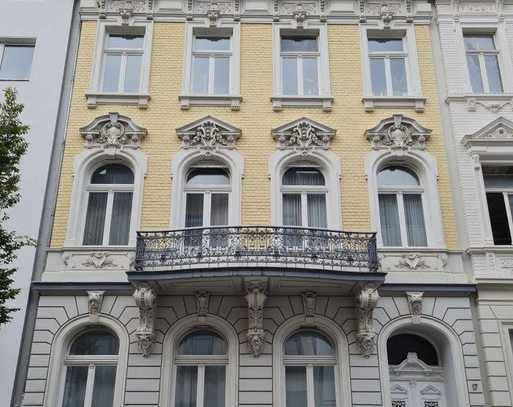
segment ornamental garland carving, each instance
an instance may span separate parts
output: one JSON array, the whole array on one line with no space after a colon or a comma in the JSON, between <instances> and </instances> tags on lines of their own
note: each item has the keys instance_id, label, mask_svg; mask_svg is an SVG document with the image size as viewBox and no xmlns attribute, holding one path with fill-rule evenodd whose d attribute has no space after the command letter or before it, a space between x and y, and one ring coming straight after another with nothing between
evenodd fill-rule
<instances>
[{"instance_id":1,"label":"ornamental garland carving","mask_svg":"<svg viewBox=\"0 0 513 407\"><path fill-rule=\"evenodd\" d=\"M154 328L154 319L156 307L156 299L157 297L155 289L148 283L140 283L136 285L133 297L139 309L139 326L135 333L139 347L143 357L148 357L151 353L152 348L155 341Z\"/></svg>"},{"instance_id":2,"label":"ornamental garland carving","mask_svg":"<svg viewBox=\"0 0 513 407\"><path fill-rule=\"evenodd\" d=\"M134 149L138 149L141 142L147 134L147 130L138 126L128 117L120 115L116 112L107 114L97 118L87 126L80 129L80 134L85 139L85 148L101 148L106 149L110 148L119 149L129 148Z\"/></svg>"},{"instance_id":3,"label":"ornamental garland carving","mask_svg":"<svg viewBox=\"0 0 513 407\"><path fill-rule=\"evenodd\" d=\"M373 311L379 299L379 295L377 288L369 286L362 286L356 296L358 323L358 331L356 335L358 343L359 343L362 356L366 357L370 357L374 350L374 340L375 334L373 326Z\"/></svg>"},{"instance_id":4,"label":"ornamental garland carving","mask_svg":"<svg viewBox=\"0 0 513 407\"><path fill-rule=\"evenodd\" d=\"M267 297L266 294L267 280L263 279L256 279L254 280L248 280L245 282L247 294L245 297L248 304L248 329L247 336L249 344L254 356L257 357L261 354L264 344L265 333L263 327L263 314L264 304Z\"/></svg>"},{"instance_id":5,"label":"ornamental garland carving","mask_svg":"<svg viewBox=\"0 0 513 407\"><path fill-rule=\"evenodd\" d=\"M426 142L429 140L432 130L426 128L422 126L416 121L400 114L396 114L389 118L382 120L376 127L367 130L365 134L367 139L372 145L373 149L378 150L384 149L397 150L408 150L413 149L424 150Z\"/></svg>"},{"instance_id":6,"label":"ornamental garland carving","mask_svg":"<svg viewBox=\"0 0 513 407\"><path fill-rule=\"evenodd\" d=\"M184 148L191 148L208 151L222 149L235 149L235 144L241 134L240 129L236 128L213 117L208 116L204 118L182 127L176 130L178 137L182 140Z\"/></svg>"},{"instance_id":7,"label":"ornamental garland carving","mask_svg":"<svg viewBox=\"0 0 513 407\"><path fill-rule=\"evenodd\" d=\"M273 137L278 143L280 149L288 149L299 150L305 152L317 149L328 149L331 142L337 131L307 118L302 118L272 130Z\"/></svg>"},{"instance_id":8,"label":"ornamental garland carving","mask_svg":"<svg viewBox=\"0 0 513 407\"><path fill-rule=\"evenodd\" d=\"M152 10L153 6L153 0L97 0L97 4L98 8L102 11L117 11L128 10L132 12L144 12Z\"/></svg>"}]
</instances>

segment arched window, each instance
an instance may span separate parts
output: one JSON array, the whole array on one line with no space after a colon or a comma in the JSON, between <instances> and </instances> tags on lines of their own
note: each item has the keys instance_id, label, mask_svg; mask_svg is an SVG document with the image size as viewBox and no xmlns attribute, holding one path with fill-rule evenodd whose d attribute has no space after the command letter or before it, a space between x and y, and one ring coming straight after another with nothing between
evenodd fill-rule
<instances>
[{"instance_id":1,"label":"arched window","mask_svg":"<svg viewBox=\"0 0 513 407\"><path fill-rule=\"evenodd\" d=\"M199 330L188 334L179 342L175 356L175 378L174 407L225 407L228 388L234 384L226 382L226 371L229 360L227 350L227 342L215 332L207 330Z\"/></svg>"},{"instance_id":2,"label":"arched window","mask_svg":"<svg viewBox=\"0 0 513 407\"><path fill-rule=\"evenodd\" d=\"M408 353L415 353L420 361L421 360L428 365L435 366L439 366L439 361L437 352L434 346L426 339L420 336L412 334L400 334L390 337L387 343L387 347L388 361L389 365L398 365L407 359Z\"/></svg>"},{"instance_id":3,"label":"arched window","mask_svg":"<svg viewBox=\"0 0 513 407\"><path fill-rule=\"evenodd\" d=\"M220 167L192 167L186 175L185 192L185 227L197 227L220 226L228 225L229 221L229 209L231 186L230 174L227 168Z\"/></svg>"},{"instance_id":4,"label":"arched window","mask_svg":"<svg viewBox=\"0 0 513 407\"><path fill-rule=\"evenodd\" d=\"M406 166L388 166L379 171L377 179L378 183L379 209L382 242L384 246L411 247L420 247L427 246L427 238L425 226L423 203L423 188L416 173Z\"/></svg>"},{"instance_id":5,"label":"arched window","mask_svg":"<svg viewBox=\"0 0 513 407\"><path fill-rule=\"evenodd\" d=\"M87 187L87 207L83 237L83 245L109 245L114 246L127 245L129 241L134 187L134 175L131 169L122 164L107 164L96 169L91 176Z\"/></svg>"},{"instance_id":6,"label":"arched window","mask_svg":"<svg viewBox=\"0 0 513 407\"><path fill-rule=\"evenodd\" d=\"M286 407L333 407L337 405L335 380L337 359L335 348L331 341L320 332L313 330L302 330L293 334L285 341L284 348L283 363L285 374L285 393Z\"/></svg>"},{"instance_id":7,"label":"arched window","mask_svg":"<svg viewBox=\"0 0 513 407\"><path fill-rule=\"evenodd\" d=\"M302 166L303 167L291 167L286 170L282 178L282 221L284 226L298 226L320 228L327 228L327 209L326 200L327 188L324 176L318 168Z\"/></svg>"},{"instance_id":8,"label":"arched window","mask_svg":"<svg viewBox=\"0 0 513 407\"><path fill-rule=\"evenodd\" d=\"M119 341L116 335L104 328L95 328L83 332L73 340L65 356L64 361L66 368L62 407L113 407L116 384L116 374L119 355Z\"/></svg>"}]
</instances>

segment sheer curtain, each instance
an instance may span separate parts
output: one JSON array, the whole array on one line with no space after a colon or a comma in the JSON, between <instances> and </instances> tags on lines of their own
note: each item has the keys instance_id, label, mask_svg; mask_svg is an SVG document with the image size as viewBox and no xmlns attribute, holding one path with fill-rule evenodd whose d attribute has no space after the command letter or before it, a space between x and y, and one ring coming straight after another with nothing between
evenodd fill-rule
<instances>
[{"instance_id":1,"label":"sheer curtain","mask_svg":"<svg viewBox=\"0 0 513 407\"><path fill-rule=\"evenodd\" d=\"M327 228L326 198L325 194L310 194L307 196L308 218L308 226L310 227Z\"/></svg>"},{"instance_id":2,"label":"sheer curtain","mask_svg":"<svg viewBox=\"0 0 513 407\"><path fill-rule=\"evenodd\" d=\"M303 366L286 366L285 370L286 382L286 407L307 407L307 391L306 368Z\"/></svg>"},{"instance_id":3,"label":"sheer curtain","mask_svg":"<svg viewBox=\"0 0 513 407\"><path fill-rule=\"evenodd\" d=\"M379 194L379 205L381 229L382 238L384 246L401 246L401 240L400 227L396 195L388 194Z\"/></svg>"},{"instance_id":4,"label":"sheer curtain","mask_svg":"<svg viewBox=\"0 0 513 407\"><path fill-rule=\"evenodd\" d=\"M228 194L224 193L215 193L211 195L211 222L210 222L212 226L223 226L228 224L228 203L229 201Z\"/></svg>"},{"instance_id":5,"label":"sheer curtain","mask_svg":"<svg viewBox=\"0 0 513 407\"><path fill-rule=\"evenodd\" d=\"M225 407L225 366L205 366L205 381L204 400L205 400L204 407Z\"/></svg>"},{"instance_id":6,"label":"sheer curtain","mask_svg":"<svg viewBox=\"0 0 513 407\"><path fill-rule=\"evenodd\" d=\"M283 224L286 226L302 226L301 198L301 194L283 194Z\"/></svg>"},{"instance_id":7,"label":"sheer curtain","mask_svg":"<svg viewBox=\"0 0 513 407\"><path fill-rule=\"evenodd\" d=\"M315 407L335 407L336 405L335 378L334 380L334 366L314 366L314 387Z\"/></svg>"},{"instance_id":8,"label":"sheer curtain","mask_svg":"<svg viewBox=\"0 0 513 407\"><path fill-rule=\"evenodd\" d=\"M422 203L422 199L420 194L406 194L403 196L408 240L408 245L414 247L423 246L427 246L427 242Z\"/></svg>"},{"instance_id":9,"label":"sheer curtain","mask_svg":"<svg viewBox=\"0 0 513 407\"><path fill-rule=\"evenodd\" d=\"M96 366L95 371L94 388L92 402L92 407L113 407L114 390L115 386L116 366Z\"/></svg>"},{"instance_id":10,"label":"sheer curtain","mask_svg":"<svg viewBox=\"0 0 513 407\"><path fill-rule=\"evenodd\" d=\"M89 195L84 234L83 243L85 245L103 245L103 237L106 213L107 200L108 196L108 192L91 192Z\"/></svg>"},{"instance_id":11,"label":"sheer curtain","mask_svg":"<svg viewBox=\"0 0 513 407\"><path fill-rule=\"evenodd\" d=\"M129 240L130 226L132 203L132 199L133 195L132 192L118 192L114 194L111 224L110 226L109 245L127 245Z\"/></svg>"},{"instance_id":12,"label":"sheer curtain","mask_svg":"<svg viewBox=\"0 0 513 407\"><path fill-rule=\"evenodd\" d=\"M187 195L186 204L185 227L199 227L203 226L203 205L204 195L200 193L191 193Z\"/></svg>"},{"instance_id":13,"label":"sheer curtain","mask_svg":"<svg viewBox=\"0 0 513 407\"><path fill-rule=\"evenodd\" d=\"M69 366L67 369L63 403L62 407L82 407L84 402L89 366Z\"/></svg>"},{"instance_id":14,"label":"sheer curtain","mask_svg":"<svg viewBox=\"0 0 513 407\"><path fill-rule=\"evenodd\" d=\"M196 407L197 383L197 366L178 366L177 371L177 379L175 401L175 407Z\"/></svg>"}]
</instances>

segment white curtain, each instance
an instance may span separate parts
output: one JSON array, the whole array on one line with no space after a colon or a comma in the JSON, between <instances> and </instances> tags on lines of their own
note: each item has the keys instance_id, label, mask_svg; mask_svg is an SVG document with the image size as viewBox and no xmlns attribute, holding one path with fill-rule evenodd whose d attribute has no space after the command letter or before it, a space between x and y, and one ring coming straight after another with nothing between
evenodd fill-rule
<instances>
[{"instance_id":1,"label":"white curtain","mask_svg":"<svg viewBox=\"0 0 513 407\"><path fill-rule=\"evenodd\" d=\"M114 194L114 196L111 223L110 227L109 244L112 245L127 245L129 240L130 226L132 203L132 199L133 195L132 192L118 192Z\"/></svg>"},{"instance_id":2,"label":"white curtain","mask_svg":"<svg viewBox=\"0 0 513 407\"><path fill-rule=\"evenodd\" d=\"M223 226L228 224L228 203L229 201L228 194L224 193L215 193L211 195L211 226Z\"/></svg>"},{"instance_id":3,"label":"white curtain","mask_svg":"<svg viewBox=\"0 0 513 407\"><path fill-rule=\"evenodd\" d=\"M423 246L427 246L427 239L426 235L423 211L421 195L419 194L406 194L403 196L408 240L408 245L416 247Z\"/></svg>"},{"instance_id":4,"label":"white curtain","mask_svg":"<svg viewBox=\"0 0 513 407\"><path fill-rule=\"evenodd\" d=\"M203 226L203 205L204 195L200 193L191 193L187 195L186 204L185 227L198 227Z\"/></svg>"},{"instance_id":5,"label":"white curtain","mask_svg":"<svg viewBox=\"0 0 513 407\"><path fill-rule=\"evenodd\" d=\"M283 225L288 226L302 226L301 205L301 194L283 194Z\"/></svg>"},{"instance_id":6,"label":"white curtain","mask_svg":"<svg viewBox=\"0 0 513 407\"><path fill-rule=\"evenodd\" d=\"M334 366L314 366L314 389L315 407L336 407L336 398L334 374Z\"/></svg>"},{"instance_id":7,"label":"white curtain","mask_svg":"<svg viewBox=\"0 0 513 407\"><path fill-rule=\"evenodd\" d=\"M108 192L91 192L89 195L87 212L84 232L83 245L103 245L103 236L105 221Z\"/></svg>"},{"instance_id":8,"label":"white curtain","mask_svg":"<svg viewBox=\"0 0 513 407\"><path fill-rule=\"evenodd\" d=\"M113 403L115 384L116 366L96 366L95 368L94 391L93 389L92 407L113 407Z\"/></svg>"},{"instance_id":9,"label":"white curtain","mask_svg":"<svg viewBox=\"0 0 513 407\"><path fill-rule=\"evenodd\" d=\"M178 366L177 371L175 401L174 407L196 407L197 383L197 366Z\"/></svg>"},{"instance_id":10,"label":"white curtain","mask_svg":"<svg viewBox=\"0 0 513 407\"><path fill-rule=\"evenodd\" d=\"M398 214L397 199L396 195L388 194L379 194L379 205L381 229L381 233L384 246L401 246L401 239L399 218Z\"/></svg>"},{"instance_id":11,"label":"white curtain","mask_svg":"<svg viewBox=\"0 0 513 407\"><path fill-rule=\"evenodd\" d=\"M82 407L84 402L88 371L88 366L69 366L67 369L63 403L62 407Z\"/></svg>"},{"instance_id":12,"label":"white curtain","mask_svg":"<svg viewBox=\"0 0 513 407\"><path fill-rule=\"evenodd\" d=\"M308 227L327 228L326 198L327 197L323 194L310 194L307 196L308 218Z\"/></svg>"},{"instance_id":13,"label":"white curtain","mask_svg":"<svg viewBox=\"0 0 513 407\"><path fill-rule=\"evenodd\" d=\"M306 370L305 366L287 366L285 371L286 381L286 407L307 407L307 393Z\"/></svg>"},{"instance_id":14,"label":"white curtain","mask_svg":"<svg viewBox=\"0 0 513 407\"><path fill-rule=\"evenodd\" d=\"M205 366L205 378L204 401L205 399L204 407L225 407L225 366Z\"/></svg>"}]
</instances>

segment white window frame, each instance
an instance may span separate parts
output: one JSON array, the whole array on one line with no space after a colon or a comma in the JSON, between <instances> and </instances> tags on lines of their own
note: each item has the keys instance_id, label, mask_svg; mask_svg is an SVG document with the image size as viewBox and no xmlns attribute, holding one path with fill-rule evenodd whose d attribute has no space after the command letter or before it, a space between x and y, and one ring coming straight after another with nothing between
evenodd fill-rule
<instances>
[{"instance_id":1,"label":"white window frame","mask_svg":"<svg viewBox=\"0 0 513 407\"><path fill-rule=\"evenodd\" d=\"M35 40L31 39L19 39L13 40L15 39L4 40L0 38L0 68L3 61L4 51L6 46L12 46L33 47L33 54L31 64L31 72L32 70L35 57L35 53L36 49L35 44ZM0 78L0 82L26 82L30 81L30 74L29 77L21 79L13 78Z\"/></svg>"},{"instance_id":2,"label":"white window frame","mask_svg":"<svg viewBox=\"0 0 513 407\"><path fill-rule=\"evenodd\" d=\"M135 175L133 184L91 184L91 177L95 171L104 165L115 164L123 165L130 169L133 174L133 169L128 165L121 161L122 162L100 163L95 166L89 174L89 178L87 181L83 219L83 224L81 240L83 247L94 247L94 245L84 245L83 242L85 232L87 212L89 203L89 197L91 193L107 193L107 200L103 234L103 241L101 246L110 247L118 247L118 245L109 245L111 220L112 220L114 195L118 192L128 192L132 193L131 218L133 217L134 205ZM128 241L130 241L130 237L134 232L130 227ZM125 247L124 245L120 247Z\"/></svg>"},{"instance_id":3,"label":"white window frame","mask_svg":"<svg viewBox=\"0 0 513 407\"><path fill-rule=\"evenodd\" d=\"M485 55L494 55L497 57L497 61L499 68L499 72L502 88L502 92L498 93L491 93L493 94L502 95L505 91L505 85L502 59L501 56L501 51L498 46L498 37L496 31L484 31L465 29L462 32L463 49L465 57L465 63L469 89L470 93L474 94L467 58L468 54L478 55L480 68L481 80L483 87L483 94L491 95L488 81L488 77L486 67L484 60ZM469 51L466 49L464 40L466 35L470 36L475 35L491 36L494 43L495 50L483 50Z\"/></svg>"},{"instance_id":4,"label":"white window frame","mask_svg":"<svg viewBox=\"0 0 513 407\"><path fill-rule=\"evenodd\" d=\"M380 235L379 239L384 248L394 248L398 247L411 249L412 248L420 247L422 248L429 247L429 241L426 223L427 218L424 189L422 185L422 181L416 170L402 164L398 164L394 166L406 168L415 173L420 185L416 186L408 186L402 185L392 186L394 185L383 187L378 185L378 202L379 200L379 195L394 195L396 198L398 213L400 228L401 242L401 246L384 246L381 234L381 218L379 221L379 230L378 235ZM408 246L408 240L405 209L404 206L404 194L420 195L424 219L424 227L428 244L425 246ZM381 169L386 169L386 165ZM378 171L378 178L379 176L379 170ZM378 214L379 212L379 206L378 208Z\"/></svg>"},{"instance_id":5,"label":"white window frame","mask_svg":"<svg viewBox=\"0 0 513 407\"><path fill-rule=\"evenodd\" d=\"M193 165L184 172L185 178L192 169L202 169L213 168L224 169L228 174L230 182L228 185L210 184L204 184L191 186L187 185L187 179L184 180L183 207L184 208L183 215L183 224L185 225L187 195L192 194L203 194L203 223L202 227L209 227L211 222L211 204L212 194L228 194L228 219L230 219L230 214L231 210L232 178L229 168L227 166L217 165L203 165L199 164L197 165Z\"/></svg>"},{"instance_id":6,"label":"white window frame","mask_svg":"<svg viewBox=\"0 0 513 407\"><path fill-rule=\"evenodd\" d=\"M283 177L282 175L281 188L282 207L283 205L283 195L288 194L301 195L301 215L302 225L297 225L303 227L308 227L309 220L308 217L308 195L321 195L325 196L326 210L326 217L328 220L328 188L326 184L326 177L322 170L319 166L311 165L296 165L292 164L285 168L283 175L290 169L301 167L304 168L310 168L318 170L323 176L325 181L325 185L320 186L312 185L283 185ZM282 225L283 223L283 206L282 208Z\"/></svg>"},{"instance_id":7,"label":"white window frame","mask_svg":"<svg viewBox=\"0 0 513 407\"><path fill-rule=\"evenodd\" d=\"M280 111L287 107L317 107L329 113L332 109L333 99L331 95L327 30L327 24L310 21L306 21L303 28L298 28L296 24L291 22L273 22L273 95L271 99L274 111ZM306 96L302 95L302 63L298 63L298 83L299 81L298 95L283 95L281 39L283 35L295 35L301 36L302 35L317 34L318 48L318 53L304 53L305 55L316 55L318 59L318 85L319 91L318 95L312 96ZM299 55L299 53L293 53L293 55Z\"/></svg>"},{"instance_id":8,"label":"white window frame","mask_svg":"<svg viewBox=\"0 0 513 407\"><path fill-rule=\"evenodd\" d=\"M416 44L415 26L412 24L393 23L391 28L384 29L382 23L377 23L362 24L360 32L361 37L362 51L363 83L363 96L362 101L366 111L373 111L377 108L411 108L418 112L424 112L425 108L426 99L422 94L418 56ZM405 58L405 65L408 91L407 95L399 96L393 96L392 93L386 96L374 96L372 88L372 80L370 66L370 60L371 56L394 54L396 53L370 53L368 43L369 38L380 38L403 38L404 47L403 52L396 54ZM387 91L391 92L391 74L389 65L385 59L385 63L387 86Z\"/></svg>"},{"instance_id":9,"label":"white window frame","mask_svg":"<svg viewBox=\"0 0 513 407\"><path fill-rule=\"evenodd\" d=\"M147 108L150 97L149 92L149 87L153 29L153 22L146 20L136 20L129 26L123 26L117 18L105 20L99 20L97 24L95 57L93 65L90 88L86 95L88 107L93 108L100 104L115 104L136 105L141 109ZM121 54L125 56L122 60L120 71L119 87L117 92L103 92L103 76L105 64L104 62L106 53L111 52L106 48L108 33L123 35L139 35L144 34L144 43L142 52L142 56L140 78L140 86L138 92L124 92L123 88L124 84L124 62L127 55L136 52L141 56L141 51L116 49L111 51L117 54Z\"/></svg>"},{"instance_id":10,"label":"white window frame","mask_svg":"<svg viewBox=\"0 0 513 407\"><path fill-rule=\"evenodd\" d=\"M501 321L500 326L502 335L502 339L506 349L503 350L505 355L505 362L508 379L509 384L511 390L513 387L513 341L510 335L510 332L513 332L513 318L505 321Z\"/></svg>"},{"instance_id":11,"label":"white window frame","mask_svg":"<svg viewBox=\"0 0 513 407\"><path fill-rule=\"evenodd\" d=\"M237 22L220 21L216 27L212 27L205 21L203 22L187 22L185 29L184 62L183 78L181 95L179 97L180 105L182 110L187 110L194 106L225 106L235 111L239 110L242 99L240 95L240 24ZM229 90L228 95L217 95L210 91L211 87L213 88L214 78L214 68L212 70L213 58L210 58L209 75L209 94L193 94L192 79L193 57L195 53L193 49L194 42L194 38L197 33L207 36L226 35L230 35L230 67ZM205 51L204 54L217 54L226 53L226 51Z\"/></svg>"}]
</instances>

